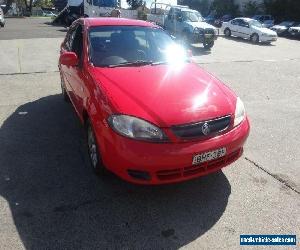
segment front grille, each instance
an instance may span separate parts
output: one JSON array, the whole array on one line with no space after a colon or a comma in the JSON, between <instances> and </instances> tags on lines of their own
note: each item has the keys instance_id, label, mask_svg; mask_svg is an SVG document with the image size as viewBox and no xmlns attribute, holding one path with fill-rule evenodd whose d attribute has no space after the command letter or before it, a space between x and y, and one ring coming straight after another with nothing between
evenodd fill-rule
<instances>
[{"instance_id":1,"label":"front grille","mask_svg":"<svg viewBox=\"0 0 300 250\"><path fill-rule=\"evenodd\" d=\"M230 115L223 117L212 120L207 121L203 121L191 124L172 126L171 129L176 136L185 139L190 139L202 137L208 136L207 137L215 135L221 132L226 130L229 126L230 125L231 117ZM204 133L206 132L203 127L204 125L209 128L209 133Z\"/></svg>"},{"instance_id":2,"label":"front grille","mask_svg":"<svg viewBox=\"0 0 300 250\"><path fill-rule=\"evenodd\" d=\"M213 34L214 36L214 30L212 29L205 29L204 32L206 34Z\"/></svg>"},{"instance_id":3,"label":"front grille","mask_svg":"<svg viewBox=\"0 0 300 250\"><path fill-rule=\"evenodd\" d=\"M187 167L168 170L163 170L156 172L156 175L158 179L162 181L167 180L173 180L178 179L184 177L188 177L199 174L204 173L208 171L217 170L223 167L224 166L229 164L236 160L242 153L242 148L239 149L223 157L210 161L199 164L201 165L196 165Z\"/></svg>"}]
</instances>

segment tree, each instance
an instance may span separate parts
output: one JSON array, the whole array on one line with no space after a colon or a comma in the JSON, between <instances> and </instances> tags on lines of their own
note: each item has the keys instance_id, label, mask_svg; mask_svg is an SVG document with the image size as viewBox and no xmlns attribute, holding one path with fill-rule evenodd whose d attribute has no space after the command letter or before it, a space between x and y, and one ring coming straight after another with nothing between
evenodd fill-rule
<instances>
[{"instance_id":1,"label":"tree","mask_svg":"<svg viewBox=\"0 0 300 250\"><path fill-rule=\"evenodd\" d=\"M218 15L222 16L226 14L230 14L234 16L238 15L239 10L239 6L237 4L236 5L234 0L215 0L212 2L211 9L214 10L217 14Z\"/></svg>"},{"instance_id":2,"label":"tree","mask_svg":"<svg viewBox=\"0 0 300 250\"><path fill-rule=\"evenodd\" d=\"M24 2L26 9L26 13L27 15L31 15L32 8L33 0L24 0Z\"/></svg>"},{"instance_id":3,"label":"tree","mask_svg":"<svg viewBox=\"0 0 300 250\"><path fill-rule=\"evenodd\" d=\"M180 4L189 6L192 9L198 10L203 16L205 16L209 14L209 10L210 6L209 0L181 0L180 3Z\"/></svg>"},{"instance_id":4,"label":"tree","mask_svg":"<svg viewBox=\"0 0 300 250\"><path fill-rule=\"evenodd\" d=\"M53 0L35 0L33 5L35 6L33 7L40 7L51 8L55 5L54 4Z\"/></svg>"},{"instance_id":5,"label":"tree","mask_svg":"<svg viewBox=\"0 0 300 250\"><path fill-rule=\"evenodd\" d=\"M143 0L126 0L128 4L133 10L136 9L144 4Z\"/></svg>"},{"instance_id":6,"label":"tree","mask_svg":"<svg viewBox=\"0 0 300 250\"><path fill-rule=\"evenodd\" d=\"M300 1L292 0L264 0L265 12L272 15L275 19L275 20L279 22L285 20L289 20L300 21L300 15L299 17L300 9Z\"/></svg>"},{"instance_id":7,"label":"tree","mask_svg":"<svg viewBox=\"0 0 300 250\"><path fill-rule=\"evenodd\" d=\"M260 5L255 1L250 1L246 3L243 6L243 11L245 16L247 16L251 17L255 15L255 14L259 14L260 10Z\"/></svg>"},{"instance_id":8,"label":"tree","mask_svg":"<svg viewBox=\"0 0 300 250\"><path fill-rule=\"evenodd\" d=\"M6 14L10 8L12 4L13 0L7 0L6 3L6 7L4 8L3 9L4 14Z\"/></svg>"}]
</instances>

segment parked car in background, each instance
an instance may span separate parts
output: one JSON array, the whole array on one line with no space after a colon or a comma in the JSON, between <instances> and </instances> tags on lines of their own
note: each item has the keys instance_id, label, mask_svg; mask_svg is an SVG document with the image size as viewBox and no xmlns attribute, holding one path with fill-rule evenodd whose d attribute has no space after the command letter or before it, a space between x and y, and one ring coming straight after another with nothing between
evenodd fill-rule
<instances>
[{"instance_id":1,"label":"parked car in background","mask_svg":"<svg viewBox=\"0 0 300 250\"><path fill-rule=\"evenodd\" d=\"M274 22L274 18L270 15L256 15L251 18L254 19L260 22L265 26L263 27L269 28L273 26L275 21Z\"/></svg>"},{"instance_id":2,"label":"parked car in background","mask_svg":"<svg viewBox=\"0 0 300 250\"><path fill-rule=\"evenodd\" d=\"M205 49L211 49L218 35L218 30L213 26L205 22L205 21L201 14L196 10L191 9L187 6L176 5L172 5L160 4L165 6L166 11L161 11L161 8L157 14L153 12L147 16L147 20L155 23L163 27L167 32L175 37L187 46L191 44L202 43Z\"/></svg>"},{"instance_id":3,"label":"parked car in background","mask_svg":"<svg viewBox=\"0 0 300 250\"><path fill-rule=\"evenodd\" d=\"M285 36L289 34L288 30L289 30L290 27L297 25L296 22L292 21L284 21L277 25L274 25L271 29L276 32L278 36Z\"/></svg>"},{"instance_id":4,"label":"parked car in background","mask_svg":"<svg viewBox=\"0 0 300 250\"><path fill-rule=\"evenodd\" d=\"M4 13L1 7L0 8L0 26L3 27L5 26L5 22Z\"/></svg>"},{"instance_id":5,"label":"parked car in background","mask_svg":"<svg viewBox=\"0 0 300 250\"><path fill-rule=\"evenodd\" d=\"M290 27L288 30L289 34L289 36L293 37L300 38L300 24L298 24L298 25Z\"/></svg>"},{"instance_id":6,"label":"parked car in background","mask_svg":"<svg viewBox=\"0 0 300 250\"><path fill-rule=\"evenodd\" d=\"M272 28L270 27L274 26L274 20L268 20L264 22L263 25L263 26L267 28Z\"/></svg>"},{"instance_id":7,"label":"parked car in background","mask_svg":"<svg viewBox=\"0 0 300 250\"><path fill-rule=\"evenodd\" d=\"M220 28L221 27L223 22L227 22L233 19L233 16L229 14L225 15L220 18L217 18L214 23L215 26Z\"/></svg>"},{"instance_id":8,"label":"parked car in background","mask_svg":"<svg viewBox=\"0 0 300 250\"><path fill-rule=\"evenodd\" d=\"M74 22L69 29L61 46L59 64L62 92L65 100L70 100L86 131L87 146L91 165L96 174L104 174L106 169L128 181L143 184L163 184L184 181L215 172L237 160L242 154L244 144L248 136L250 127L243 103L239 97L222 82L207 72L189 58L184 48L175 43L165 31L152 23L138 20L115 18L82 18Z\"/></svg>"},{"instance_id":9,"label":"parked car in background","mask_svg":"<svg viewBox=\"0 0 300 250\"><path fill-rule=\"evenodd\" d=\"M57 15L50 11L43 10L45 11L42 12L42 16L47 17L56 17Z\"/></svg>"},{"instance_id":10,"label":"parked car in background","mask_svg":"<svg viewBox=\"0 0 300 250\"><path fill-rule=\"evenodd\" d=\"M240 37L242 38L249 39L254 43L263 42L265 43L269 43L277 40L277 36L276 32L264 27L263 26L259 21L253 19L247 18L236 18L228 22L224 22L222 26L222 29L226 37L233 36Z\"/></svg>"},{"instance_id":11,"label":"parked car in background","mask_svg":"<svg viewBox=\"0 0 300 250\"><path fill-rule=\"evenodd\" d=\"M219 19L219 16L215 14L210 14L204 18L205 22L206 22L212 25L215 25L215 21L216 21L218 17Z\"/></svg>"}]
</instances>

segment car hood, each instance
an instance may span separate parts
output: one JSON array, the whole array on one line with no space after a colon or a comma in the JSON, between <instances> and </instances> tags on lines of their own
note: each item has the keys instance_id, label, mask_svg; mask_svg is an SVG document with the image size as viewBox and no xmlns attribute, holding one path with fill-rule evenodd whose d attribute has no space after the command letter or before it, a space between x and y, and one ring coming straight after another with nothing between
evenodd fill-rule
<instances>
[{"instance_id":1,"label":"car hood","mask_svg":"<svg viewBox=\"0 0 300 250\"><path fill-rule=\"evenodd\" d=\"M205 22L186 22L186 23L194 28L207 29L215 29L213 30L217 29L213 26Z\"/></svg>"},{"instance_id":2,"label":"car hood","mask_svg":"<svg viewBox=\"0 0 300 250\"><path fill-rule=\"evenodd\" d=\"M257 31L261 31L259 32L270 35L277 35L277 33L270 29L263 27L259 28L261 27L258 27L252 26L253 29Z\"/></svg>"},{"instance_id":3,"label":"car hood","mask_svg":"<svg viewBox=\"0 0 300 250\"><path fill-rule=\"evenodd\" d=\"M230 114L234 114L236 98L235 94L226 86L214 77L202 69L197 65L192 63L188 63L180 68L175 68L168 65L164 65L133 67L105 68L100 68L92 67L91 73L112 106L112 112L136 116L151 122L161 127L183 124L212 119Z\"/></svg>"}]
</instances>

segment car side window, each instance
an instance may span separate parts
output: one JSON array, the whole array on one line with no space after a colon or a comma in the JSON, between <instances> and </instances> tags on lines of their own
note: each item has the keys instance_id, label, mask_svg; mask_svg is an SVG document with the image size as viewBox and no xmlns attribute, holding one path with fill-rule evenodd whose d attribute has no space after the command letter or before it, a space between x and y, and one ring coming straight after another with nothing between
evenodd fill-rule
<instances>
[{"instance_id":1,"label":"car side window","mask_svg":"<svg viewBox=\"0 0 300 250\"><path fill-rule=\"evenodd\" d=\"M237 20L232 20L231 23L233 25L237 25Z\"/></svg>"},{"instance_id":2,"label":"car side window","mask_svg":"<svg viewBox=\"0 0 300 250\"><path fill-rule=\"evenodd\" d=\"M246 21L242 20L240 20L238 25L242 27L248 27L248 23Z\"/></svg>"},{"instance_id":3,"label":"car side window","mask_svg":"<svg viewBox=\"0 0 300 250\"><path fill-rule=\"evenodd\" d=\"M71 27L67 34L64 46L67 51L71 51L73 39L74 39L76 28L72 27Z\"/></svg>"},{"instance_id":4,"label":"car side window","mask_svg":"<svg viewBox=\"0 0 300 250\"><path fill-rule=\"evenodd\" d=\"M82 62L83 48L83 30L81 25L78 25L76 29L72 34L70 39L71 45L71 51L75 53L78 57L79 58L79 62Z\"/></svg>"}]
</instances>

